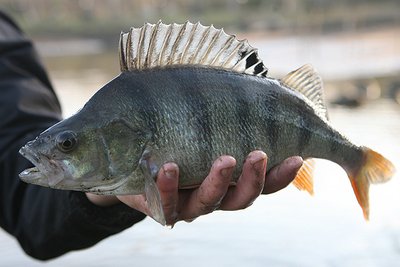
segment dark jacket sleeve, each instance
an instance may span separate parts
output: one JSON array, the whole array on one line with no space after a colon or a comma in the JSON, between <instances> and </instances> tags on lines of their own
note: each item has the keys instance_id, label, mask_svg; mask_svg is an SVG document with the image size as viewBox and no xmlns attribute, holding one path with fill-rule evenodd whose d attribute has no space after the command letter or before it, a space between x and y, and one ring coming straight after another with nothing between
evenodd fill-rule
<instances>
[{"instance_id":1,"label":"dark jacket sleeve","mask_svg":"<svg viewBox=\"0 0 400 267\"><path fill-rule=\"evenodd\" d=\"M31 163L19 155L18 151L20 147L51 125L59 121L61 116L60 106L44 69L37 57L36 53L30 41L24 37L16 25L5 15L0 12L0 226L12 235L16 237L26 253L38 259L49 259L63 254L69 251L88 247L111 235L120 232L143 219L145 215L122 204L115 205L107 208L98 207L89 202L84 193L68 191L57 190L26 184L19 179L18 175L22 170L31 167Z\"/></svg>"}]
</instances>

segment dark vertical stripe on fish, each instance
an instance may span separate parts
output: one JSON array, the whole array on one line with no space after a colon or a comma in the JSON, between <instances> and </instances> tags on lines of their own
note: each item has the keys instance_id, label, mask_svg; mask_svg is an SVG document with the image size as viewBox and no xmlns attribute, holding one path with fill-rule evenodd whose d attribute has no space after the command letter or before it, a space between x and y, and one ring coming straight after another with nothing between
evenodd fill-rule
<instances>
[{"instance_id":1,"label":"dark vertical stripe on fish","mask_svg":"<svg viewBox=\"0 0 400 267\"><path fill-rule=\"evenodd\" d=\"M273 118L273 114L276 114L278 106L274 103L271 103L266 97L266 101L264 102L266 115L268 116L264 116L262 117L266 119L266 121L264 121L264 126L266 130L265 134L267 135L267 139L269 144L270 152L272 155L276 155L277 153L279 134L279 125L278 121Z\"/></svg>"},{"instance_id":2,"label":"dark vertical stripe on fish","mask_svg":"<svg viewBox=\"0 0 400 267\"><path fill-rule=\"evenodd\" d=\"M253 120L250 108L247 101L244 98L246 94L239 94L235 93L235 90L231 90L233 91L232 96L234 100L235 113L237 125L237 132L239 136L240 140L240 144L238 144L243 155L248 153L254 149L253 144L253 139L251 135L252 133L249 125L251 125Z\"/></svg>"},{"instance_id":3,"label":"dark vertical stripe on fish","mask_svg":"<svg viewBox=\"0 0 400 267\"><path fill-rule=\"evenodd\" d=\"M336 137L335 139L333 135L332 138L328 138L330 139L329 142L329 146L330 152L333 156L334 155L338 152L339 146L336 140Z\"/></svg>"},{"instance_id":4,"label":"dark vertical stripe on fish","mask_svg":"<svg viewBox=\"0 0 400 267\"><path fill-rule=\"evenodd\" d=\"M298 116L301 121L298 136L298 142L297 140L298 150L301 155L305 150L309 144L311 140L311 136L312 136L310 128L312 124L308 116L301 116L301 114L298 115Z\"/></svg>"},{"instance_id":5,"label":"dark vertical stripe on fish","mask_svg":"<svg viewBox=\"0 0 400 267\"><path fill-rule=\"evenodd\" d=\"M137 112L141 113L141 116L134 116L137 118L143 118L142 123L143 121L150 132L155 133L157 130L157 119L156 117L158 113L156 111L160 108L156 105L160 102L157 100L155 95L150 93L150 90L148 90L148 84L141 79L133 79L129 76L135 75L129 72L125 72L120 75L120 86L123 88L128 85L132 88L138 88L135 90L127 90L126 93L138 94L137 90L140 90L141 97L130 97L137 103L133 106L139 110L131 111L132 112ZM115 90L119 87L111 88L108 90ZM117 91L114 95L120 95ZM123 109L125 107L119 107ZM123 111L126 112L126 110Z\"/></svg>"},{"instance_id":6,"label":"dark vertical stripe on fish","mask_svg":"<svg viewBox=\"0 0 400 267\"><path fill-rule=\"evenodd\" d=\"M192 84L186 84L179 89L181 89L180 94L184 97L184 101L188 104L189 112L189 118L192 122L191 124L195 127L194 132L198 134L196 138L203 149L199 151L201 159L207 159L213 149L212 139L211 116L208 103L207 97L201 93L203 92L192 86L197 84L196 77L194 74L191 80Z\"/></svg>"}]
</instances>

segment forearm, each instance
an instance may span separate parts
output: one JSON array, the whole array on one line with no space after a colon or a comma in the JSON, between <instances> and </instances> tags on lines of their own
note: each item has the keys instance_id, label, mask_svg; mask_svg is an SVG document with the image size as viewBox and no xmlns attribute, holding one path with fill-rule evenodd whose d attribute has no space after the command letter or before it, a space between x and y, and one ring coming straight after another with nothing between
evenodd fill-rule
<instances>
[{"instance_id":1,"label":"forearm","mask_svg":"<svg viewBox=\"0 0 400 267\"><path fill-rule=\"evenodd\" d=\"M113 205L108 207L99 207L91 203L83 193L54 190L26 184L19 179L18 174L25 169L33 166L28 161L18 154L19 148L48 127L57 122L61 117L60 107L44 68L40 62L30 41L26 39L14 23L4 14L0 12L0 186L0 226L16 237L25 251L30 255L39 259L48 259L60 255L69 251L88 247L111 235L123 230L144 218L143 214L122 204Z\"/></svg>"}]
</instances>

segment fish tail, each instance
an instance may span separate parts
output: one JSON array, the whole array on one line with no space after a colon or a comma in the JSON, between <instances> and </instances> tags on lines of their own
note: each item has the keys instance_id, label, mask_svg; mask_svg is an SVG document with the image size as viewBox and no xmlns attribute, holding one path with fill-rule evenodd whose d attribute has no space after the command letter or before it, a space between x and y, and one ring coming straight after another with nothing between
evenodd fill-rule
<instances>
[{"instance_id":1,"label":"fish tail","mask_svg":"<svg viewBox=\"0 0 400 267\"><path fill-rule=\"evenodd\" d=\"M369 188L370 184L374 184L386 182L390 180L393 175L395 171L395 167L391 162L381 155L373 150L366 147L362 147L363 159L360 165L350 168L346 168L347 173L351 182L354 192L359 204L363 211L364 217L367 221L369 218Z\"/></svg>"}]
</instances>

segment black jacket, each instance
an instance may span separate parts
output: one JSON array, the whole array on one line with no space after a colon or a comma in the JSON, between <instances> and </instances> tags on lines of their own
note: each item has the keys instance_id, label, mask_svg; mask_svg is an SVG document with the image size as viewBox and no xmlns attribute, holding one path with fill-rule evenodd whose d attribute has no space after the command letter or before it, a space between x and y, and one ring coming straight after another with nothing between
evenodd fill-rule
<instances>
[{"instance_id":1,"label":"black jacket","mask_svg":"<svg viewBox=\"0 0 400 267\"><path fill-rule=\"evenodd\" d=\"M18 151L20 147L44 130L61 119L61 113L60 106L46 73L38 58L31 42L25 38L13 21L0 11L0 226L16 238L26 253L38 259L49 259L60 255L69 251L88 247L113 234L120 232L143 219L145 215L122 204L106 208L97 207L88 201L84 193L56 190L26 184L18 179L18 174L26 168L31 167L31 163L19 155Z\"/></svg>"}]
</instances>

